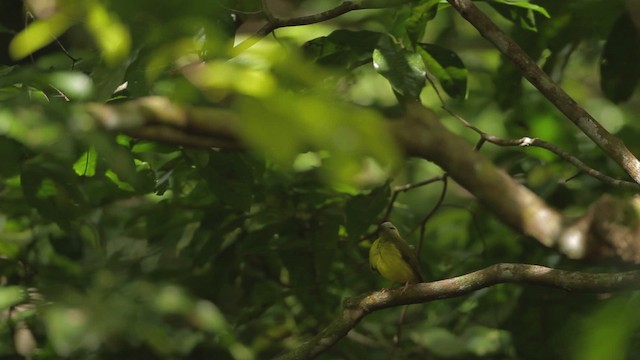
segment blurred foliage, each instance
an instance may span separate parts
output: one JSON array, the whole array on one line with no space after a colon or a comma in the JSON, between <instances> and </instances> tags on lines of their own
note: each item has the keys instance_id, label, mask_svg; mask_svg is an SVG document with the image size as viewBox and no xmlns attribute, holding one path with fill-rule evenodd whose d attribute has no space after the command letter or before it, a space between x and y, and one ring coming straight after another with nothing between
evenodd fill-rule
<instances>
[{"instance_id":1,"label":"blurred foliage","mask_svg":"<svg viewBox=\"0 0 640 360\"><path fill-rule=\"evenodd\" d=\"M385 115L396 112L400 101L419 99L436 110L441 106L432 86L442 87L448 105L484 131L503 137L535 136L554 143L604 172L621 177L623 173L527 84L522 84L520 75L442 1L425 0L389 9L353 12L327 24L280 29L240 54L232 49L260 25L261 0L232 0L171 2L110 0L29 0L0 2L0 286L0 358L187 358L246 359L269 358L301 343L328 323L346 297L390 285L368 270L367 251L374 226L381 221L395 185L417 182L443 173L435 166L416 159L402 159L384 126ZM400 308L372 314L321 358L539 359L543 348L546 359L638 358L638 296L575 295L549 289L501 285L460 298L409 307L399 344L394 343ZM637 38L632 37L636 16L622 1L492 1L480 4L490 17L507 29L539 63L607 127L629 142L637 138L640 127L633 117L640 109L637 95ZM428 223L420 257L429 280L465 273L498 262L526 262L586 271L599 269L570 261L508 230L455 185L450 185L444 204ZM83 108L86 101L120 102L148 95L162 95L181 103L237 110L243 137L254 151L243 153L215 149L201 150L167 145L113 134L96 127ZM482 152L558 208L579 213L608 189L544 150L485 146ZM415 229L440 196L438 182L400 194L390 217L409 241L418 241ZM276 15L295 16L334 7L337 1L273 1L268 1ZM437 110L446 126L473 143L477 138L443 111Z\"/></svg>"}]
</instances>

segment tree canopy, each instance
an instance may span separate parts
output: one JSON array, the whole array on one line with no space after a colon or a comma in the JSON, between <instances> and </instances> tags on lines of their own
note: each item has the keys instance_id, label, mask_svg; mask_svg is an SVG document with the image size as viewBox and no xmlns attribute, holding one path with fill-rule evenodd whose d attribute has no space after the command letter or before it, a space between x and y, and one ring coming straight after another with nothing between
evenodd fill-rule
<instances>
[{"instance_id":1,"label":"tree canopy","mask_svg":"<svg viewBox=\"0 0 640 360\"><path fill-rule=\"evenodd\" d=\"M414 0L217 0L211 1L27 0L0 2L0 357L10 359L107 358L324 359L638 359L640 265L640 136L638 84L640 69L640 2L636 0ZM368 252L380 223L391 220L416 252L426 282L398 288L369 269Z\"/></svg>"}]
</instances>

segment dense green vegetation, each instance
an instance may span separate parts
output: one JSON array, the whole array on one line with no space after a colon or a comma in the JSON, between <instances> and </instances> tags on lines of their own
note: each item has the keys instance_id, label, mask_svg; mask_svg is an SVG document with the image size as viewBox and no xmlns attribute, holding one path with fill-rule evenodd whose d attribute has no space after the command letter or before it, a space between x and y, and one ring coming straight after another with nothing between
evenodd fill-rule
<instances>
[{"instance_id":1,"label":"dense green vegetation","mask_svg":"<svg viewBox=\"0 0 640 360\"><path fill-rule=\"evenodd\" d=\"M426 281L450 278L502 262L535 264L584 272L627 271L640 261L635 175L558 111L562 98L548 99L523 78L526 72L488 41L445 0L406 1L258 0L170 1L130 0L28 0L0 2L0 357L46 359L188 358L201 359L264 359L285 353L321 332L340 312L345 299L392 285L369 269L367 252L379 223L390 219L417 250ZM349 334L320 354L319 359L631 359L640 357L638 331L640 300L635 293L578 293L520 284L501 284L455 298L377 311L365 317ZM637 1L608 0L534 1L487 0L476 5L524 49L549 76L635 154L640 154L639 96L640 19ZM607 238L612 222L580 228L592 240L584 253L546 242L556 223L520 224L519 213L535 218L545 210L533 204L512 208L515 220L502 210L524 198L509 198L520 186L555 213L563 229L611 216L626 245ZM432 132L414 131L407 119L417 102L434 111ZM564 157L534 145L499 140L539 138L570 154ZM569 162L577 158L611 180L594 177ZM489 162L504 170L509 187L488 187L500 173ZM478 159L469 167L463 162L476 143ZM481 138L471 127L501 139Z\"/></svg>"}]
</instances>

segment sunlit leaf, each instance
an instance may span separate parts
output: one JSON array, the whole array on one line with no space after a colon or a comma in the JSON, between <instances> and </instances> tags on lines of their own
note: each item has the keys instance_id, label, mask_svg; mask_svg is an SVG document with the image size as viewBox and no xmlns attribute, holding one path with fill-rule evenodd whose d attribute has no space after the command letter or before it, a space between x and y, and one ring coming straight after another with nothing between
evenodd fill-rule
<instances>
[{"instance_id":1,"label":"sunlit leaf","mask_svg":"<svg viewBox=\"0 0 640 360\"><path fill-rule=\"evenodd\" d=\"M89 345L96 340L96 334L92 334L87 331L90 319L84 309L76 308L66 308L57 306L49 309L45 314L48 335L51 340L52 344L58 353L63 356L67 356L80 347Z\"/></svg>"},{"instance_id":2,"label":"sunlit leaf","mask_svg":"<svg viewBox=\"0 0 640 360\"><path fill-rule=\"evenodd\" d=\"M117 174L112 170L107 170L104 175L108 178L121 189L123 190L132 192L135 191L134 187L130 184L126 182L121 180Z\"/></svg>"},{"instance_id":3,"label":"sunlit leaf","mask_svg":"<svg viewBox=\"0 0 640 360\"><path fill-rule=\"evenodd\" d=\"M18 141L32 149L42 150L56 144L65 134L62 126L58 123L44 118L41 113L35 111L23 110L19 112L12 112L5 109L0 109L0 133Z\"/></svg>"},{"instance_id":4,"label":"sunlit leaf","mask_svg":"<svg viewBox=\"0 0 640 360\"><path fill-rule=\"evenodd\" d=\"M97 160L97 154L96 150L92 147L87 151L82 154L75 163L73 167L77 175L91 177L95 175Z\"/></svg>"},{"instance_id":5,"label":"sunlit leaf","mask_svg":"<svg viewBox=\"0 0 640 360\"><path fill-rule=\"evenodd\" d=\"M49 18L36 20L15 36L12 40L9 47L9 52L14 59L21 59L29 55L52 42L67 30L70 26L74 24L79 14L69 6L62 9Z\"/></svg>"},{"instance_id":6,"label":"sunlit leaf","mask_svg":"<svg viewBox=\"0 0 640 360\"><path fill-rule=\"evenodd\" d=\"M327 101L321 97L313 97L300 95L294 96L283 93L264 101L245 101L240 108L243 114L242 129L243 137L256 148L286 169L291 169L298 154L313 149L326 151L327 156L321 169L331 182L349 184L381 183L385 180L381 178L358 179L358 175L363 171L367 157L374 159L383 169L389 170L398 156L396 146L386 131L380 118L373 112L333 101Z\"/></svg>"},{"instance_id":7,"label":"sunlit leaf","mask_svg":"<svg viewBox=\"0 0 640 360\"><path fill-rule=\"evenodd\" d=\"M115 15L109 12L101 3L96 1L91 2L87 10L87 27L94 37L103 54L105 60L107 64L114 65L122 61L128 56L131 45L131 40L129 32L125 25L120 22Z\"/></svg>"},{"instance_id":8,"label":"sunlit leaf","mask_svg":"<svg viewBox=\"0 0 640 360\"><path fill-rule=\"evenodd\" d=\"M93 91L93 83L90 77L80 72L57 72L50 75L48 79L52 87L58 90L66 97L72 100L85 100L91 98Z\"/></svg>"},{"instance_id":9,"label":"sunlit leaf","mask_svg":"<svg viewBox=\"0 0 640 360\"><path fill-rule=\"evenodd\" d=\"M4 286L0 288L0 309L5 309L10 306L17 304L25 298L25 292L23 288L19 286Z\"/></svg>"}]
</instances>

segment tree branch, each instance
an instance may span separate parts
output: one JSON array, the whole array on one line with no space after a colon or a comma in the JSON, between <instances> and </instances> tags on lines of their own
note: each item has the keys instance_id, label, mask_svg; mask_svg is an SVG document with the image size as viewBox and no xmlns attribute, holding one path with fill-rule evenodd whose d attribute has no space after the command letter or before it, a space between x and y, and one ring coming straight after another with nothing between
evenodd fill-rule
<instances>
[{"instance_id":1,"label":"tree branch","mask_svg":"<svg viewBox=\"0 0 640 360\"><path fill-rule=\"evenodd\" d=\"M516 65L525 78L541 92L544 96L583 132L625 170L635 182L640 183L640 161L630 152L622 141L608 132L584 109L580 106L558 85L523 51L521 47L501 30L481 11L469 0L447 0L457 11L500 51Z\"/></svg>"},{"instance_id":2,"label":"tree branch","mask_svg":"<svg viewBox=\"0 0 640 360\"><path fill-rule=\"evenodd\" d=\"M264 37L278 28L296 26L308 25L327 21L356 10L389 8L408 3L414 2L418 0L352 0L350 1L344 1L337 6L331 9L311 15L289 18L279 18L274 16L266 6L266 1L263 1L263 11L266 15L267 21L257 32L233 48L234 54L238 54L248 49Z\"/></svg>"},{"instance_id":3,"label":"tree branch","mask_svg":"<svg viewBox=\"0 0 640 360\"><path fill-rule=\"evenodd\" d=\"M560 289L570 292L599 293L640 290L640 271L634 271L618 273L600 273L596 274L559 270L537 265L503 263L494 265L472 273L448 279L426 283L421 283L398 289L377 291L360 295L346 300L341 313L324 329L314 337L299 347L277 358L279 360L312 359L328 349L355 327L360 320L372 312L402 305L425 303L431 301L463 296L477 290L504 283L528 284Z\"/></svg>"},{"instance_id":4,"label":"tree branch","mask_svg":"<svg viewBox=\"0 0 640 360\"><path fill-rule=\"evenodd\" d=\"M238 116L230 111L219 109L177 106L165 97L151 96L115 105L109 105L98 103L87 104L87 110L105 129L118 131L136 137L179 145L198 147L237 149L244 149L245 147L239 139L237 133Z\"/></svg>"}]
</instances>

